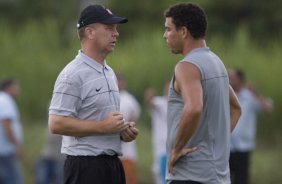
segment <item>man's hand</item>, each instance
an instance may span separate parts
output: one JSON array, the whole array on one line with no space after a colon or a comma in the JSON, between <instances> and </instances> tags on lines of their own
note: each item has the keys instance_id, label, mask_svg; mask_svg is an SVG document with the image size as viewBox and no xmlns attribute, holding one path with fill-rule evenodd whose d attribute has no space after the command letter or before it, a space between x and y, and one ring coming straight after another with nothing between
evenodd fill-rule
<instances>
[{"instance_id":1,"label":"man's hand","mask_svg":"<svg viewBox=\"0 0 282 184\"><path fill-rule=\"evenodd\" d=\"M197 147L193 147L191 148L183 148L180 152L176 152L175 149L172 150L169 157L168 164L168 172L172 174L173 175L174 175L173 170L173 168L175 164L178 160L181 157L192 152L196 151L197 149Z\"/></svg>"},{"instance_id":2,"label":"man's hand","mask_svg":"<svg viewBox=\"0 0 282 184\"><path fill-rule=\"evenodd\" d=\"M19 159L22 159L23 157L23 153L21 145L17 144L15 145L16 155Z\"/></svg>"},{"instance_id":3,"label":"man's hand","mask_svg":"<svg viewBox=\"0 0 282 184\"><path fill-rule=\"evenodd\" d=\"M135 123L133 122L126 122L129 124L128 128L127 128L121 132L120 137L121 135L121 140L125 142L129 142L135 140L138 134L138 130L135 126Z\"/></svg>"},{"instance_id":4,"label":"man's hand","mask_svg":"<svg viewBox=\"0 0 282 184\"><path fill-rule=\"evenodd\" d=\"M103 133L116 133L124 131L124 130L129 128L130 125L129 122L125 122L125 121L122 115L118 112L112 112L101 122L102 128Z\"/></svg>"}]
</instances>

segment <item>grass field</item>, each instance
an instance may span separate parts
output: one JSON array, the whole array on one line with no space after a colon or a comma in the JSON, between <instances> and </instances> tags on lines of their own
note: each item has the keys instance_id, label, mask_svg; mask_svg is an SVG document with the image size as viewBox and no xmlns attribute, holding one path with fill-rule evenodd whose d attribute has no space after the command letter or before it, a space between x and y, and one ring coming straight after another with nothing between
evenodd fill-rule
<instances>
[{"instance_id":1,"label":"grass field","mask_svg":"<svg viewBox=\"0 0 282 184\"><path fill-rule=\"evenodd\" d=\"M282 184L282 179L280 167L282 160L281 154L282 150L282 146L277 145L273 144L266 145L262 145L258 141L258 146L255 152L253 153L251 169L251 184ZM23 164L24 176L25 184L34 184L33 168L35 161L38 156L43 145L44 139L44 131L47 126L47 122L40 121L36 121L31 123L27 122L24 123L24 131L25 135L24 146L24 153ZM139 184L153 184L153 181L151 171L152 158L151 139L151 132L147 122L138 122L138 127L140 131L139 136L137 140L138 154L138 172Z\"/></svg>"},{"instance_id":2,"label":"grass field","mask_svg":"<svg viewBox=\"0 0 282 184\"><path fill-rule=\"evenodd\" d=\"M34 184L34 174L33 176L35 162L38 157L43 146L44 142L45 129L47 128L47 122L41 121L37 121L31 123L25 122L23 126L24 132L24 149L23 147L24 152L23 161L22 159L24 178L25 184ZM151 141L151 137L149 128L145 126L138 126L140 129L140 133L137 141L138 153L138 175L140 184L152 184L151 167L152 160Z\"/></svg>"}]
</instances>

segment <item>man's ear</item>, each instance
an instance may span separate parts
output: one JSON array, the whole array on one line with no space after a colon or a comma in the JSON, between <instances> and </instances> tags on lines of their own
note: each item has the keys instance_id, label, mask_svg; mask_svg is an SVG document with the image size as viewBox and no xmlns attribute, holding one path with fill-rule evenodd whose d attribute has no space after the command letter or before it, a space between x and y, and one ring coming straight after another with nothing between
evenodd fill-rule
<instances>
[{"instance_id":1,"label":"man's ear","mask_svg":"<svg viewBox=\"0 0 282 184\"><path fill-rule=\"evenodd\" d=\"M190 36L190 33L188 29L186 28L188 27L182 26L180 29L181 33L183 38L186 38Z\"/></svg>"},{"instance_id":2,"label":"man's ear","mask_svg":"<svg viewBox=\"0 0 282 184\"><path fill-rule=\"evenodd\" d=\"M90 27L86 27L85 30L85 36L89 39L93 39L95 36L95 30L94 29Z\"/></svg>"}]
</instances>

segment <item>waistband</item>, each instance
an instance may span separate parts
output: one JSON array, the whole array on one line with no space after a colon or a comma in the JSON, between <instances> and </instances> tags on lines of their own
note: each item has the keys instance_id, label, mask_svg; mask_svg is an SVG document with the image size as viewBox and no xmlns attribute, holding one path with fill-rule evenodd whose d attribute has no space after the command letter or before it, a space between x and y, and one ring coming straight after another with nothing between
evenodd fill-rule
<instances>
[{"instance_id":1,"label":"waistband","mask_svg":"<svg viewBox=\"0 0 282 184\"><path fill-rule=\"evenodd\" d=\"M72 155L66 155L67 158L83 158L81 159L86 158L116 158L119 156L117 154L113 155L107 155L103 154L101 155L94 156L90 155L84 155L86 156L82 155L76 155L78 156Z\"/></svg>"}]
</instances>

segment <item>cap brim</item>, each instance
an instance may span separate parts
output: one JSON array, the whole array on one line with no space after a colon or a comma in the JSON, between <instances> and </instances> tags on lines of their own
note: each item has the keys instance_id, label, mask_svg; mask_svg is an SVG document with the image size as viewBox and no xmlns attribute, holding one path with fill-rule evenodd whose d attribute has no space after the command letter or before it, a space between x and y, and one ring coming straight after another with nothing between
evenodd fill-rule
<instances>
[{"instance_id":1,"label":"cap brim","mask_svg":"<svg viewBox=\"0 0 282 184\"><path fill-rule=\"evenodd\" d=\"M110 17L101 21L100 22L100 23L109 24L122 24L128 22L128 19L127 18L112 16L114 17Z\"/></svg>"}]
</instances>

